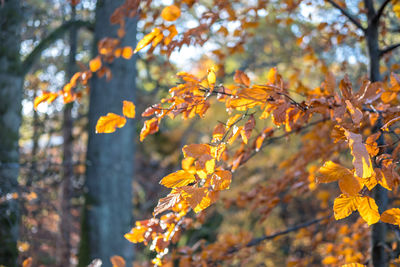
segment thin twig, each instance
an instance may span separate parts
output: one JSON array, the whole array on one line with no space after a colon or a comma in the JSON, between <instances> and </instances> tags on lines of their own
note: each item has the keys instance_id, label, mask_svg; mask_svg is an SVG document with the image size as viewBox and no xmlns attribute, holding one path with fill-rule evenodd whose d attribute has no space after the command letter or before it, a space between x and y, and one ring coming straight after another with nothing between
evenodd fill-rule
<instances>
[{"instance_id":1,"label":"thin twig","mask_svg":"<svg viewBox=\"0 0 400 267\"><path fill-rule=\"evenodd\" d=\"M397 48L400 47L400 43L396 43L398 44L394 44L387 47L381 50L380 49L379 56L381 57L387 53L388 53Z\"/></svg>"},{"instance_id":2,"label":"thin twig","mask_svg":"<svg viewBox=\"0 0 400 267\"><path fill-rule=\"evenodd\" d=\"M374 22L378 22L380 18L384 12L384 11L386 7L391 1L392 0L385 0L380 7L377 12L373 19Z\"/></svg>"},{"instance_id":3,"label":"thin twig","mask_svg":"<svg viewBox=\"0 0 400 267\"><path fill-rule=\"evenodd\" d=\"M328 2L336 8L342 13L342 15L346 16L353 24L364 32L366 32L366 29L364 28L356 17L348 12L348 11L343 8L333 0L327 0L327 2Z\"/></svg>"}]
</instances>

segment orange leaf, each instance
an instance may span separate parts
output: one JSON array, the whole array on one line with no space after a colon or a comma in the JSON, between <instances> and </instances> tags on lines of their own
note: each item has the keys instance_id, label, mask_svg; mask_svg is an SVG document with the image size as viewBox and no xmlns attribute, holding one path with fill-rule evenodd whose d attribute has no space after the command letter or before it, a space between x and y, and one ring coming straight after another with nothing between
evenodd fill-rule
<instances>
[{"instance_id":1,"label":"orange leaf","mask_svg":"<svg viewBox=\"0 0 400 267\"><path fill-rule=\"evenodd\" d=\"M110 260L113 265L113 267L125 267L126 265L125 261L121 256L115 255L111 257Z\"/></svg>"},{"instance_id":2,"label":"orange leaf","mask_svg":"<svg viewBox=\"0 0 400 267\"><path fill-rule=\"evenodd\" d=\"M382 222L383 222L396 225L400 225L400 209L398 208L391 208L393 209L386 210L386 211L382 213L381 218L380 218Z\"/></svg>"},{"instance_id":3,"label":"orange leaf","mask_svg":"<svg viewBox=\"0 0 400 267\"><path fill-rule=\"evenodd\" d=\"M32 263L32 257L29 257L23 261L22 266L23 267L31 267Z\"/></svg>"},{"instance_id":4,"label":"orange leaf","mask_svg":"<svg viewBox=\"0 0 400 267\"><path fill-rule=\"evenodd\" d=\"M217 200L214 192L208 191L208 189L204 188L197 188L188 186L180 187L181 191L181 195L189 204L192 209L197 213L203 210L208 207Z\"/></svg>"},{"instance_id":5,"label":"orange leaf","mask_svg":"<svg viewBox=\"0 0 400 267\"><path fill-rule=\"evenodd\" d=\"M147 135L152 134L158 131L159 127L158 123L159 123L158 119L156 118L152 118L152 119L145 121L145 123L141 131L140 136L140 141L143 141L146 137Z\"/></svg>"},{"instance_id":6,"label":"orange leaf","mask_svg":"<svg viewBox=\"0 0 400 267\"><path fill-rule=\"evenodd\" d=\"M41 103L46 101L49 105L50 104L60 95L58 93L54 93L45 91L43 91L42 95L39 96L34 99L34 109L37 110L38 105Z\"/></svg>"},{"instance_id":7,"label":"orange leaf","mask_svg":"<svg viewBox=\"0 0 400 267\"><path fill-rule=\"evenodd\" d=\"M232 174L230 171L224 170L217 170L213 176L211 183L213 185L213 189L216 190L222 190L229 189L229 187L231 183L232 178Z\"/></svg>"},{"instance_id":8,"label":"orange leaf","mask_svg":"<svg viewBox=\"0 0 400 267\"><path fill-rule=\"evenodd\" d=\"M126 121L126 118L122 116L118 115L114 113L109 113L105 116L101 116L97 122L96 127L96 133L111 133L115 131L117 127L121 128L125 125Z\"/></svg>"},{"instance_id":9,"label":"orange leaf","mask_svg":"<svg viewBox=\"0 0 400 267\"><path fill-rule=\"evenodd\" d=\"M133 102L124 100L123 103L123 115L128 118L135 118L135 106Z\"/></svg>"},{"instance_id":10,"label":"orange leaf","mask_svg":"<svg viewBox=\"0 0 400 267\"><path fill-rule=\"evenodd\" d=\"M160 184L165 186L166 187L171 188L175 188L185 186L191 183L196 181L194 175L184 170L180 170L178 171L170 174L164 177L160 182Z\"/></svg>"},{"instance_id":11,"label":"orange leaf","mask_svg":"<svg viewBox=\"0 0 400 267\"><path fill-rule=\"evenodd\" d=\"M343 177L353 175L350 170L342 166L331 161L327 161L319 170L317 176L316 174L317 182L322 183L328 183L336 181L342 178Z\"/></svg>"},{"instance_id":12,"label":"orange leaf","mask_svg":"<svg viewBox=\"0 0 400 267\"><path fill-rule=\"evenodd\" d=\"M353 106L353 105L349 100L345 100L346 105L348 110L350 113L352 120L355 124L359 124L361 121L363 117L363 113L358 108Z\"/></svg>"},{"instance_id":13,"label":"orange leaf","mask_svg":"<svg viewBox=\"0 0 400 267\"><path fill-rule=\"evenodd\" d=\"M340 267L365 267L367 266L359 263L351 263L349 264L345 264Z\"/></svg>"},{"instance_id":14,"label":"orange leaf","mask_svg":"<svg viewBox=\"0 0 400 267\"><path fill-rule=\"evenodd\" d=\"M162 198L159 200L157 205L154 209L154 214L152 215L156 216L161 213L174 207L179 202L181 198L179 193L171 193L166 196L167 197Z\"/></svg>"},{"instance_id":15,"label":"orange leaf","mask_svg":"<svg viewBox=\"0 0 400 267\"><path fill-rule=\"evenodd\" d=\"M221 141L225 133L225 126L221 123L219 123L214 129L212 136L212 142L216 142Z\"/></svg>"},{"instance_id":16,"label":"orange leaf","mask_svg":"<svg viewBox=\"0 0 400 267\"><path fill-rule=\"evenodd\" d=\"M133 228L132 228L130 232L124 235L125 238L129 241L135 243L139 243L144 241L145 239L145 237L144 236L148 229L149 228L141 223L144 221L137 221L136 224L137 225Z\"/></svg>"},{"instance_id":17,"label":"orange leaf","mask_svg":"<svg viewBox=\"0 0 400 267\"><path fill-rule=\"evenodd\" d=\"M133 51L131 47L127 46L128 47L124 47L122 50L122 57L126 59L130 59L132 57L133 53Z\"/></svg>"},{"instance_id":18,"label":"orange leaf","mask_svg":"<svg viewBox=\"0 0 400 267\"><path fill-rule=\"evenodd\" d=\"M90 69L92 72L96 72L101 68L102 64L100 57L101 56L97 56L97 57L91 60L90 59L89 65Z\"/></svg>"},{"instance_id":19,"label":"orange leaf","mask_svg":"<svg viewBox=\"0 0 400 267\"><path fill-rule=\"evenodd\" d=\"M164 20L169 21L174 21L178 19L180 17L181 13L181 12L180 8L174 5L171 5L164 8L161 13L161 16Z\"/></svg>"}]
</instances>

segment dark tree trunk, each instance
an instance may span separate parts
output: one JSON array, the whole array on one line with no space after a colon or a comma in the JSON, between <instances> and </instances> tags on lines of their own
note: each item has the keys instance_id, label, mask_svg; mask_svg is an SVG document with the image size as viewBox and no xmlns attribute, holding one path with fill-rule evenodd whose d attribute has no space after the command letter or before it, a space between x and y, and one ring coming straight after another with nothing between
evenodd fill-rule
<instances>
[{"instance_id":1,"label":"dark tree trunk","mask_svg":"<svg viewBox=\"0 0 400 267\"><path fill-rule=\"evenodd\" d=\"M0 196L9 196L13 193L18 193L19 155L18 147L19 129L21 121L22 76L20 70L20 59L19 55L20 41L20 24L22 17L22 9L19 0L6 0L0 2ZM0 265L4 265L9 267L16 266L17 256L17 250L16 245L18 237L19 217L18 199L10 199L0 204Z\"/></svg>"},{"instance_id":2,"label":"dark tree trunk","mask_svg":"<svg viewBox=\"0 0 400 267\"><path fill-rule=\"evenodd\" d=\"M74 176L73 163L73 137L72 133L73 127L73 119L72 114L73 102L64 106L63 117L64 118L63 125L63 179L61 185L61 208L60 235L59 262L59 267L70 266L71 239L70 239L72 223L71 216L71 206L70 202L72 195L72 181ZM68 82L75 72L76 61L78 29L75 27L71 27L69 37L70 50L67 65L67 77ZM75 21L76 13L75 6L72 6L71 18L71 22Z\"/></svg>"},{"instance_id":3,"label":"dark tree trunk","mask_svg":"<svg viewBox=\"0 0 400 267\"><path fill-rule=\"evenodd\" d=\"M369 78L372 82L381 81L380 66L379 30L379 19L376 19L376 9L375 11L373 0L363 0L367 9L368 27L365 32L369 59ZM385 247L387 228L385 223L379 222L371 226L371 251L372 265L375 267L383 267L388 266L388 254L385 250ZM381 213L387 209L388 201L387 190L379 185L377 185L374 190L374 198L379 208L379 212ZM382 118L379 118L376 127L378 131L382 126ZM378 140L378 145L384 145L383 135Z\"/></svg>"},{"instance_id":4,"label":"dark tree trunk","mask_svg":"<svg viewBox=\"0 0 400 267\"><path fill-rule=\"evenodd\" d=\"M123 235L130 230L132 223L132 187L134 152L135 128L132 120L128 120L124 127L111 134L95 134L95 125L100 116L110 112L122 114L122 100L133 100L135 91L135 79L136 75L135 60L117 59L109 65L112 72L112 78L109 82L104 78L93 77L91 84L89 115L89 138L87 154L86 203L83 219L80 254L80 266L86 266L92 259L101 258L104 267L111 266L109 258L114 255L121 255L127 262L131 262L133 258L133 247L128 241L124 239ZM124 0L102 0L97 3L95 33L95 43L105 37L116 37L117 27L110 24L110 17L115 8L123 4ZM122 45L135 46L136 38L136 20L130 18L126 25L126 35Z\"/></svg>"}]
</instances>

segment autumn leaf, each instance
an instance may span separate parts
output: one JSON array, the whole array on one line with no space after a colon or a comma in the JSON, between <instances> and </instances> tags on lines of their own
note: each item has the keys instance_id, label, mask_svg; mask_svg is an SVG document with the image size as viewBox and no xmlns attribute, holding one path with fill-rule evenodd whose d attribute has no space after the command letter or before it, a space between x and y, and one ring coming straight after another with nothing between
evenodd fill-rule
<instances>
[{"instance_id":1,"label":"autumn leaf","mask_svg":"<svg viewBox=\"0 0 400 267\"><path fill-rule=\"evenodd\" d=\"M123 58L128 59L130 59L132 57L133 53L133 49L131 47L127 46L128 47L124 47L122 50L122 54L121 54Z\"/></svg>"},{"instance_id":2,"label":"autumn leaf","mask_svg":"<svg viewBox=\"0 0 400 267\"><path fill-rule=\"evenodd\" d=\"M347 217L354 211L356 211L360 200L358 196L347 196L343 194L341 195L335 199L334 204L333 211L334 209L334 215L336 220L342 219Z\"/></svg>"},{"instance_id":3,"label":"autumn leaf","mask_svg":"<svg viewBox=\"0 0 400 267\"><path fill-rule=\"evenodd\" d=\"M388 210L387 210L384 212L382 214L380 218L382 222L383 222L396 225L400 225L400 209L398 208L393 208Z\"/></svg>"},{"instance_id":4,"label":"autumn leaf","mask_svg":"<svg viewBox=\"0 0 400 267\"><path fill-rule=\"evenodd\" d=\"M214 192L208 191L208 189L206 188L197 188L189 186L185 186L180 188L181 195L189 204L192 209L197 213L205 209L210 206L210 205L216 201L216 197Z\"/></svg>"},{"instance_id":5,"label":"autumn leaf","mask_svg":"<svg viewBox=\"0 0 400 267\"><path fill-rule=\"evenodd\" d=\"M224 170L216 170L214 174L211 183L213 185L213 189L216 190L222 190L229 189L229 187L231 183L232 178L232 174L230 171Z\"/></svg>"},{"instance_id":6,"label":"autumn leaf","mask_svg":"<svg viewBox=\"0 0 400 267\"><path fill-rule=\"evenodd\" d=\"M136 227L132 228L131 231L131 232L125 234L124 237L129 241L133 243L139 243L144 241L145 239L144 234L147 232L148 228L140 223L141 222L136 222Z\"/></svg>"},{"instance_id":7,"label":"autumn leaf","mask_svg":"<svg viewBox=\"0 0 400 267\"><path fill-rule=\"evenodd\" d=\"M214 66L209 69L208 70L207 80L209 87L210 85L211 92L214 88L214 86L216 82L216 75L215 73L216 71Z\"/></svg>"},{"instance_id":8,"label":"autumn leaf","mask_svg":"<svg viewBox=\"0 0 400 267\"><path fill-rule=\"evenodd\" d=\"M214 129L212 136L212 142L217 142L221 141L225 133L225 126L221 123L219 123Z\"/></svg>"},{"instance_id":9,"label":"autumn leaf","mask_svg":"<svg viewBox=\"0 0 400 267\"><path fill-rule=\"evenodd\" d=\"M162 198L159 200L157 205L154 209L154 214L152 215L156 216L161 213L174 207L180 200L181 199L180 194L175 192L176 193L171 193L166 196L167 197Z\"/></svg>"},{"instance_id":10,"label":"autumn leaf","mask_svg":"<svg viewBox=\"0 0 400 267\"><path fill-rule=\"evenodd\" d=\"M351 263L349 264L345 264L340 267L365 267L367 266L359 263Z\"/></svg>"},{"instance_id":11,"label":"autumn leaf","mask_svg":"<svg viewBox=\"0 0 400 267\"><path fill-rule=\"evenodd\" d=\"M250 80L248 76L242 71L238 70L236 70L234 77L234 82L240 84L244 85L248 87L250 86Z\"/></svg>"},{"instance_id":12,"label":"autumn leaf","mask_svg":"<svg viewBox=\"0 0 400 267\"><path fill-rule=\"evenodd\" d=\"M113 267L125 267L126 265L125 261L121 256L115 255L111 257L110 260L113 265Z\"/></svg>"},{"instance_id":13,"label":"autumn leaf","mask_svg":"<svg viewBox=\"0 0 400 267\"><path fill-rule=\"evenodd\" d=\"M363 117L363 112L362 114L361 110L356 107L354 107L350 100L345 100L346 105L347 109L350 113L352 120L355 124L359 124L361 121Z\"/></svg>"},{"instance_id":14,"label":"autumn leaf","mask_svg":"<svg viewBox=\"0 0 400 267\"><path fill-rule=\"evenodd\" d=\"M46 103L50 104L60 95L57 93L55 93L44 91L43 90L42 94L34 99L34 109L37 110L38 105L43 102L48 102Z\"/></svg>"},{"instance_id":15,"label":"autumn leaf","mask_svg":"<svg viewBox=\"0 0 400 267\"><path fill-rule=\"evenodd\" d=\"M374 199L370 197L366 196L362 196L361 198L360 196L360 201L358 203L358 208L357 208L359 212L361 217L366 221L368 225L374 224L378 222L380 218L380 215L378 211L378 207L376 204Z\"/></svg>"},{"instance_id":16,"label":"autumn leaf","mask_svg":"<svg viewBox=\"0 0 400 267\"><path fill-rule=\"evenodd\" d=\"M133 53L137 53L138 52L151 43L155 37L159 35L161 32L162 31L158 28L154 28L151 32L143 37L138 43Z\"/></svg>"},{"instance_id":17,"label":"autumn leaf","mask_svg":"<svg viewBox=\"0 0 400 267\"><path fill-rule=\"evenodd\" d=\"M152 134L158 131L159 127L159 122L158 118L153 118L149 120L146 120L144 125L141 131L140 136L140 141L142 141L150 134Z\"/></svg>"},{"instance_id":18,"label":"autumn leaf","mask_svg":"<svg viewBox=\"0 0 400 267\"><path fill-rule=\"evenodd\" d=\"M189 145L185 145L182 150L184 154L185 157L188 157L199 158L203 155L205 154L209 155L211 154L211 150L209 145L205 144L193 144Z\"/></svg>"},{"instance_id":19,"label":"autumn leaf","mask_svg":"<svg viewBox=\"0 0 400 267\"><path fill-rule=\"evenodd\" d=\"M317 182L322 183L328 183L336 181L342 178L343 177L349 176L353 176L353 175L350 170L338 164L331 161L327 161L319 170L317 176L316 174Z\"/></svg>"},{"instance_id":20,"label":"autumn leaf","mask_svg":"<svg viewBox=\"0 0 400 267\"><path fill-rule=\"evenodd\" d=\"M173 21L177 20L180 17L181 13L181 12L180 8L175 5L171 5L164 8L161 13L161 16L164 20L169 21Z\"/></svg>"},{"instance_id":21,"label":"autumn leaf","mask_svg":"<svg viewBox=\"0 0 400 267\"><path fill-rule=\"evenodd\" d=\"M353 156L353 163L355 170L356 175L361 178L367 178L373 175L374 173L371 160L367 150L365 146L362 142L362 136L359 134L353 133L349 131L345 130L345 135L348 141L351 152Z\"/></svg>"},{"instance_id":22,"label":"autumn leaf","mask_svg":"<svg viewBox=\"0 0 400 267\"><path fill-rule=\"evenodd\" d=\"M123 115L128 118L132 118L131 119L135 118L135 106L133 102L124 100L123 103Z\"/></svg>"},{"instance_id":23,"label":"autumn leaf","mask_svg":"<svg viewBox=\"0 0 400 267\"><path fill-rule=\"evenodd\" d=\"M116 128L122 128L126 123L126 118L122 116L118 115L114 113L109 113L105 116L101 116L97 122L96 127L96 133L110 133L115 132Z\"/></svg>"},{"instance_id":24,"label":"autumn leaf","mask_svg":"<svg viewBox=\"0 0 400 267\"><path fill-rule=\"evenodd\" d=\"M379 148L377 142L376 142L379 138L381 134L381 132L377 132L377 133L370 135L366 140L366 148L368 152L372 157L377 155L379 152Z\"/></svg>"},{"instance_id":25,"label":"autumn leaf","mask_svg":"<svg viewBox=\"0 0 400 267\"><path fill-rule=\"evenodd\" d=\"M23 267L31 267L32 265L32 260L33 262L32 257L29 257L23 261L22 266Z\"/></svg>"},{"instance_id":26,"label":"autumn leaf","mask_svg":"<svg viewBox=\"0 0 400 267\"><path fill-rule=\"evenodd\" d=\"M164 187L172 188L181 187L189 184L196 181L194 175L184 170L180 170L176 172L175 172L164 177L160 182L160 184L166 186Z\"/></svg>"},{"instance_id":27,"label":"autumn leaf","mask_svg":"<svg viewBox=\"0 0 400 267\"><path fill-rule=\"evenodd\" d=\"M101 68L102 64L100 56L97 56L97 57L91 60L90 59L89 66L89 67L92 72L96 72Z\"/></svg>"},{"instance_id":28,"label":"autumn leaf","mask_svg":"<svg viewBox=\"0 0 400 267\"><path fill-rule=\"evenodd\" d=\"M338 263L338 258L333 256L329 256L325 257L322 261L322 264L326 265L330 265Z\"/></svg>"}]
</instances>

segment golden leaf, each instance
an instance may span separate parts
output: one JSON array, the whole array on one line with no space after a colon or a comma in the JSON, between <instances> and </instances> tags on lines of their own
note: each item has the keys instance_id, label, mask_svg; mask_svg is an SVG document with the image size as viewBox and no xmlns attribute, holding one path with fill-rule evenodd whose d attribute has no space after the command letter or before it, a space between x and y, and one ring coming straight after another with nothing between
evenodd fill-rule
<instances>
[{"instance_id":1,"label":"golden leaf","mask_svg":"<svg viewBox=\"0 0 400 267\"><path fill-rule=\"evenodd\" d=\"M123 115L128 118L135 118L135 106L133 102L124 100L123 103Z\"/></svg>"},{"instance_id":2,"label":"golden leaf","mask_svg":"<svg viewBox=\"0 0 400 267\"><path fill-rule=\"evenodd\" d=\"M144 241L145 239L145 237L144 236L148 229L146 226L142 225L141 224L140 222L136 222L136 227L132 228L130 232L124 235L125 238L129 241L135 243L139 243Z\"/></svg>"},{"instance_id":3,"label":"golden leaf","mask_svg":"<svg viewBox=\"0 0 400 267\"><path fill-rule=\"evenodd\" d=\"M110 133L115 132L116 128L121 128L125 125L126 121L126 118L122 116L118 115L114 113L109 113L105 116L101 116L97 122L96 127L96 133Z\"/></svg>"},{"instance_id":4,"label":"golden leaf","mask_svg":"<svg viewBox=\"0 0 400 267\"><path fill-rule=\"evenodd\" d=\"M158 118L153 118L149 120L146 120L144 125L141 131L140 136L140 141L143 141L146 137L147 135L152 134L158 131L159 127L159 122Z\"/></svg>"},{"instance_id":5,"label":"golden leaf","mask_svg":"<svg viewBox=\"0 0 400 267\"><path fill-rule=\"evenodd\" d=\"M197 213L201 211L210 206L210 205L216 201L216 197L214 192L208 191L208 189L206 188L196 188L189 186L185 186L180 188L181 190L181 195L189 204L192 209Z\"/></svg>"},{"instance_id":6,"label":"golden leaf","mask_svg":"<svg viewBox=\"0 0 400 267\"><path fill-rule=\"evenodd\" d=\"M168 21L174 21L180 17L181 13L181 12L180 8L174 5L171 5L164 8L161 13L161 17L165 20Z\"/></svg>"},{"instance_id":7,"label":"golden leaf","mask_svg":"<svg viewBox=\"0 0 400 267\"><path fill-rule=\"evenodd\" d=\"M123 58L128 59L130 59L132 57L133 53L133 51L131 47L127 46L128 47L124 47L122 50L122 54L121 54Z\"/></svg>"},{"instance_id":8,"label":"golden leaf","mask_svg":"<svg viewBox=\"0 0 400 267\"><path fill-rule=\"evenodd\" d=\"M133 53L137 53L138 52L151 43L154 38L161 33L161 30L158 28L154 28L151 32L143 37L138 43Z\"/></svg>"},{"instance_id":9,"label":"golden leaf","mask_svg":"<svg viewBox=\"0 0 400 267\"><path fill-rule=\"evenodd\" d=\"M238 70L236 70L234 77L234 81L235 83L242 84L248 87L250 86L250 80L248 76L242 71Z\"/></svg>"},{"instance_id":10,"label":"golden leaf","mask_svg":"<svg viewBox=\"0 0 400 267\"><path fill-rule=\"evenodd\" d=\"M213 189L218 191L221 190L229 189L229 187L231 183L232 178L232 174L230 171L224 170L217 170L213 176L211 183L213 185Z\"/></svg>"},{"instance_id":11,"label":"golden leaf","mask_svg":"<svg viewBox=\"0 0 400 267\"><path fill-rule=\"evenodd\" d=\"M358 204L360 200L358 196L347 196L343 194L341 195L335 199L334 204L333 211L334 209L334 215L336 220L342 219L348 217L353 211L357 210Z\"/></svg>"},{"instance_id":12,"label":"golden leaf","mask_svg":"<svg viewBox=\"0 0 400 267\"><path fill-rule=\"evenodd\" d=\"M210 155L211 151L210 146L206 144L192 144L190 145L185 145L182 150L183 150L184 156L187 157L199 158L203 155L205 154Z\"/></svg>"},{"instance_id":13,"label":"golden leaf","mask_svg":"<svg viewBox=\"0 0 400 267\"><path fill-rule=\"evenodd\" d=\"M58 93L54 93L45 91L43 91L42 95L38 96L34 99L34 109L37 110L38 105L41 103L46 101L49 105L50 104L60 95Z\"/></svg>"},{"instance_id":14,"label":"golden leaf","mask_svg":"<svg viewBox=\"0 0 400 267\"><path fill-rule=\"evenodd\" d=\"M196 181L194 175L184 170L180 170L178 171L170 174L164 177L160 182L160 184L166 186L164 187L173 188L185 186L191 183Z\"/></svg>"},{"instance_id":15,"label":"golden leaf","mask_svg":"<svg viewBox=\"0 0 400 267\"><path fill-rule=\"evenodd\" d=\"M388 210L387 210L384 212L382 214L380 218L381 221L387 223L396 225L400 225L400 209L398 208L393 208Z\"/></svg>"},{"instance_id":16,"label":"golden leaf","mask_svg":"<svg viewBox=\"0 0 400 267\"><path fill-rule=\"evenodd\" d=\"M349 176L353 176L353 175L350 170L338 164L331 161L327 161L319 170L316 176L317 180L317 182L322 183L328 183L336 181L342 178L343 177Z\"/></svg>"},{"instance_id":17,"label":"golden leaf","mask_svg":"<svg viewBox=\"0 0 400 267\"><path fill-rule=\"evenodd\" d=\"M125 261L121 256L115 255L111 257L110 260L113 265L113 267L125 267L126 265Z\"/></svg>"},{"instance_id":18,"label":"golden leaf","mask_svg":"<svg viewBox=\"0 0 400 267\"><path fill-rule=\"evenodd\" d=\"M345 264L340 267L365 267L367 266L359 263L351 263L349 264Z\"/></svg>"},{"instance_id":19,"label":"golden leaf","mask_svg":"<svg viewBox=\"0 0 400 267\"><path fill-rule=\"evenodd\" d=\"M100 56L97 56L97 57L91 60L90 59L89 66L89 67L92 72L96 72L101 68L102 64Z\"/></svg>"},{"instance_id":20,"label":"golden leaf","mask_svg":"<svg viewBox=\"0 0 400 267\"><path fill-rule=\"evenodd\" d=\"M374 224L378 222L380 218L380 215L378 211L378 207L376 204L374 199L370 197L366 196L361 196L360 199L358 207L358 211L359 211L361 217L366 221L368 225Z\"/></svg>"}]
</instances>

